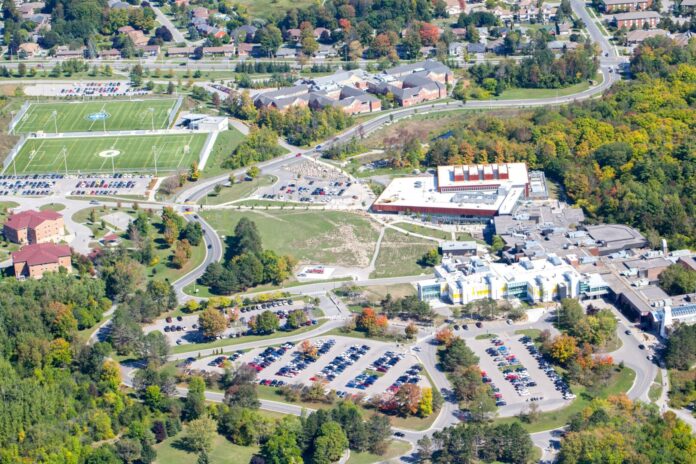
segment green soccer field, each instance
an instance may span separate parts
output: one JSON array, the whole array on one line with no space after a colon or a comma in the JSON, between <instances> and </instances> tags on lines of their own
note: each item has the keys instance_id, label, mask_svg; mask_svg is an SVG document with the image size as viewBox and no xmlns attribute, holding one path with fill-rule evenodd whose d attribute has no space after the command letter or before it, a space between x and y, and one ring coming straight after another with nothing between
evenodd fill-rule
<instances>
[{"instance_id":1,"label":"green soccer field","mask_svg":"<svg viewBox=\"0 0 696 464\"><path fill-rule=\"evenodd\" d=\"M14 162L8 166L7 173L13 173L15 168L17 173L64 173L67 160L67 171L74 173L90 173L119 171L142 172L155 172L155 154L158 173L164 171L188 170L193 162L198 160L208 134L188 134L145 136L115 136L72 138L28 139L16 157Z\"/></svg>"},{"instance_id":2,"label":"green soccer field","mask_svg":"<svg viewBox=\"0 0 696 464\"><path fill-rule=\"evenodd\" d=\"M42 131L48 133L99 131L139 130L164 129L168 127L169 114L176 102L176 99L146 99L148 100L116 101L104 101L48 103L32 103L26 113L15 127L15 133L26 133Z\"/></svg>"}]
</instances>

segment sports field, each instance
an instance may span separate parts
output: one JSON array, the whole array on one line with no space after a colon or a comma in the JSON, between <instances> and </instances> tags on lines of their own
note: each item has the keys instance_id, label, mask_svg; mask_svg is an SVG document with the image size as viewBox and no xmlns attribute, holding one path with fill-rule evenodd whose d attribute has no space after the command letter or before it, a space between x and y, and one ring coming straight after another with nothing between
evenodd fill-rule
<instances>
[{"instance_id":1,"label":"sports field","mask_svg":"<svg viewBox=\"0 0 696 464\"><path fill-rule=\"evenodd\" d=\"M15 133L25 133L42 131L49 133L98 131L141 130L164 129L168 127L168 117L171 110L176 103L176 99L146 99L148 100L116 101L66 102L56 103L32 103L25 114L15 128Z\"/></svg>"},{"instance_id":2,"label":"sports field","mask_svg":"<svg viewBox=\"0 0 696 464\"><path fill-rule=\"evenodd\" d=\"M66 161L68 172L111 172L112 168L118 171L152 172L155 167L155 156L158 171L188 170L193 161L198 159L208 134L197 133L195 134L178 134L138 136L116 136L69 138L28 139L15 159L17 173L64 173ZM12 172L16 168L11 163L7 171Z\"/></svg>"}]
</instances>

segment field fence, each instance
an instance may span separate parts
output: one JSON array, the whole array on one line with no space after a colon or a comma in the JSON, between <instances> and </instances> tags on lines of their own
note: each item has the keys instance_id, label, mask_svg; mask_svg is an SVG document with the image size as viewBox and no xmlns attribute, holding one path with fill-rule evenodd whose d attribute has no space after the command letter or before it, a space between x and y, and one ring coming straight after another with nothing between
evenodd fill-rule
<instances>
[{"instance_id":1,"label":"field fence","mask_svg":"<svg viewBox=\"0 0 696 464\"><path fill-rule=\"evenodd\" d=\"M202 170L205 168L207 162L218 135L218 131L214 131L209 133L200 154L199 161L199 169Z\"/></svg>"},{"instance_id":2,"label":"field fence","mask_svg":"<svg viewBox=\"0 0 696 464\"><path fill-rule=\"evenodd\" d=\"M9 133L12 134L16 126L21 120L24 116L29 108L30 104L30 102L26 100L10 123L9 126Z\"/></svg>"},{"instance_id":3,"label":"field fence","mask_svg":"<svg viewBox=\"0 0 696 464\"><path fill-rule=\"evenodd\" d=\"M169 115L168 127L171 127L175 121L178 113L183 103L183 101L184 97L180 95L177 99L177 100Z\"/></svg>"},{"instance_id":4,"label":"field fence","mask_svg":"<svg viewBox=\"0 0 696 464\"><path fill-rule=\"evenodd\" d=\"M3 165L3 174L6 171L23 146L25 143L27 138L25 134L23 134L4 160Z\"/></svg>"}]
</instances>

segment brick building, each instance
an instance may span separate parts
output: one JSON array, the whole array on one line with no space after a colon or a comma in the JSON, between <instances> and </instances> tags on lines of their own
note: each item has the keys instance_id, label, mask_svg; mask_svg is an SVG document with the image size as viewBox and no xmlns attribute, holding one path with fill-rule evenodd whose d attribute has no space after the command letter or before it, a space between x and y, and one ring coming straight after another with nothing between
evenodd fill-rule
<instances>
[{"instance_id":1,"label":"brick building","mask_svg":"<svg viewBox=\"0 0 696 464\"><path fill-rule=\"evenodd\" d=\"M645 10L649 9L652 4L652 0L602 0L601 7L605 13L627 12Z\"/></svg>"},{"instance_id":2,"label":"brick building","mask_svg":"<svg viewBox=\"0 0 696 464\"><path fill-rule=\"evenodd\" d=\"M64 234L64 223L62 215L54 211L49 210L43 211L28 210L11 215L4 225L3 231L6 239L11 242L22 244L30 244L52 242L59 241Z\"/></svg>"},{"instance_id":3,"label":"brick building","mask_svg":"<svg viewBox=\"0 0 696 464\"><path fill-rule=\"evenodd\" d=\"M654 11L636 11L638 12L623 13L614 15L613 21L617 28L622 29L633 29L631 28L642 29L647 24L650 29L655 28L660 20L660 14Z\"/></svg>"},{"instance_id":4,"label":"brick building","mask_svg":"<svg viewBox=\"0 0 696 464\"><path fill-rule=\"evenodd\" d=\"M13 267L16 278L29 278L40 279L47 272L57 272L62 267L71 272L71 251L69 246L50 243L43 243L26 245L19 251L12 253Z\"/></svg>"}]
</instances>

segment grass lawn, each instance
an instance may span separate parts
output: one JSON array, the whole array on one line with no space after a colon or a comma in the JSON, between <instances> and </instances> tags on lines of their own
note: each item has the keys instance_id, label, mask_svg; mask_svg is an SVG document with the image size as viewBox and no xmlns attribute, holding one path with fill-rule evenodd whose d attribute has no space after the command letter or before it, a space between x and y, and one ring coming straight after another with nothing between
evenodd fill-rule
<instances>
[{"instance_id":1,"label":"grass lawn","mask_svg":"<svg viewBox=\"0 0 696 464\"><path fill-rule=\"evenodd\" d=\"M572 416L582 411L593 399L590 395L586 393L585 388L581 386L573 385L573 391L578 397L568 406L559 410L541 413L539 419L531 424L522 422L516 417L496 419L495 423L505 423L520 422L525 429L530 433L534 433L559 427L567 424ZM614 373L610 379L601 390L597 393L596 397L602 398L627 392L633 384L635 377L635 371L625 367L624 369Z\"/></svg>"},{"instance_id":2,"label":"grass lawn","mask_svg":"<svg viewBox=\"0 0 696 464\"><path fill-rule=\"evenodd\" d=\"M371 273L370 278L378 278L417 275L427 272L430 268L420 266L417 262L426 252L436 247L436 244L428 240L405 235L392 229L386 229L375 264L375 270Z\"/></svg>"},{"instance_id":3,"label":"grass lawn","mask_svg":"<svg viewBox=\"0 0 696 464\"><path fill-rule=\"evenodd\" d=\"M202 133L193 134L130 136L116 136L37 139L28 139L17 155L14 162L18 173L32 173L65 172L65 163L69 172L109 172L113 169L123 171L153 171L156 164L159 171L167 171L188 170L192 162L198 159L207 135ZM63 153L65 147L65 158Z\"/></svg>"},{"instance_id":4,"label":"grass lawn","mask_svg":"<svg viewBox=\"0 0 696 464\"><path fill-rule=\"evenodd\" d=\"M235 204L240 206L259 207L280 207L284 208L286 207L291 210L300 209L308 210L308 205L307 203L270 200L249 199L243 200Z\"/></svg>"},{"instance_id":5,"label":"grass lawn","mask_svg":"<svg viewBox=\"0 0 696 464\"><path fill-rule=\"evenodd\" d=\"M650 401L655 402L659 399L662 393L662 388L663 390L662 384L663 380L662 375L662 371L658 369L656 377L653 382L649 390L648 395Z\"/></svg>"},{"instance_id":6,"label":"grass lawn","mask_svg":"<svg viewBox=\"0 0 696 464\"><path fill-rule=\"evenodd\" d=\"M532 341L536 341L539 337L541 333L541 330L537 329L520 329L513 332L516 334L531 337Z\"/></svg>"},{"instance_id":7,"label":"grass lawn","mask_svg":"<svg viewBox=\"0 0 696 464\"><path fill-rule=\"evenodd\" d=\"M279 12L284 12L292 8L300 9L307 6L314 4L313 2L306 0L295 1L289 0L240 0L238 3L244 6L252 17L256 17L267 18L274 13Z\"/></svg>"},{"instance_id":8,"label":"grass lawn","mask_svg":"<svg viewBox=\"0 0 696 464\"><path fill-rule=\"evenodd\" d=\"M19 244L12 243L0 237L0 260L4 260L10 257L11 252L19 250L20 246ZM9 215L9 210L17 207L19 204L15 202L5 201L0 203L0 222L5 223Z\"/></svg>"},{"instance_id":9,"label":"grass lawn","mask_svg":"<svg viewBox=\"0 0 696 464\"><path fill-rule=\"evenodd\" d=\"M208 159L205 169L203 170L202 177L213 177L228 171L221 166L227 157L244 139L244 135L235 128L231 127L227 130L219 133Z\"/></svg>"},{"instance_id":10,"label":"grass lawn","mask_svg":"<svg viewBox=\"0 0 696 464\"><path fill-rule=\"evenodd\" d=\"M280 331L270 335L251 335L238 338L226 338L207 343L179 345L172 347L171 352L174 354L187 353L189 352L194 353L199 350L214 348L222 348L250 342L270 340L297 335L319 328L325 323L325 320L321 320L315 325L302 327L294 331L290 332Z\"/></svg>"},{"instance_id":11,"label":"grass lawn","mask_svg":"<svg viewBox=\"0 0 696 464\"><path fill-rule=\"evenodd\" d=\"M24 133L42 131L49 133L99 131L133 130L142 129L163 129L169 126L169 114L176 103L176 99L148 99L142 100L71 102L47 103L32 103L27 111L15 129L15 133Z\"/></svg>"},{"instance_id":12,"label":"grass lawn","mask_svg":"<svg viewBox=\"0 0 696 464\"><path fill-rule=\"evenodd\" d=\"M479 340L488 339L492 339L497 337L497 335L493 334L480 334L474 337L476 338L474 339Z\"/></svg>"},{"instance_id":13,"label":"grass lawn","mask_svg":"<svg viewBox=\"0 0 696 464\"><path fill-rule=\"evenodd\" d=\"M260 449L255 446L247 447L235 445L221 435L216 434L213 443L212 448L208 456L210 464L247 464L251 459ZM185 430L174 437L171 437L156 445L154 447L157 452L156 464L188 464L196 462L198 455L188 451L181 445L181 439L184 435Z\"/></svg>"},{"instance_id":14,"label":"grass lawn","mask_svg":"<svg viewBox=\"0 0 696 464\"><path fill-rule=\"evenodd\" d=\"M223 187L219 194L212 192L198 202L207 205L216 205L226 203L248 197L261 187L264 187L272 184L277 179L273 176L266 175L255 178L251 181L238 182L227 187Z\"/></svg>"},{"instance_id":15,"label":"grass lawn","mask_svg":"<svg viewBox=\"0 0 696 464\"><path fill-rule=\"evenodd\" d=\"M351 451L350 457L346 464L369 464L381 462L397 462L396 458L405 454L411 449L411 445L406 442L398 440L392 440L384 455L378 455L367 452L360 453Z\"/></svg>"},{"instance_id":16,"label":"grass lawn","mask_svg":"<svg viewBox=\"0 0 696 464\"><path fill-rule=\"evenodd\" d=\"M590 84L586 79L584 81L574 85L557 89L513 88L503 91L501 95L492 97L493 100L512 100L521 99L544 98L549 98L562 97L584 91L590 88ZM598 85L602 80L601 76L600 78L594 80Z\"/></svg>"},{"instance_id":17,"label":"grass lawn","mask_svg":"<svg viewBox=\"0 0 696 464\"><path fill-rule=\"evenodd\" d=\"M295 280L289 280L284 282L279 286L275 286L271 284L262 285L248 289L246 293L255 293L271 291L282 291L296 287L306 285L324 283L336 282L338 287L340 282L352 281L352 277L347 276L341 278L322 280L315 280L302 282ZM196 283L186 286L183 290L186 294L203 298L208 298L212 296L219 296L212 293L209 288Z\"/></svg>"},{"instance_id":18,"label":"grass lawn","mask_svg":"<svg viewBox=\"0 0 696 464\"><path fill-rule=\"evenodd\" d=\"M64 204L56 203L49 203L51 204L47 204L40 207L39 210L44 211L48 210L57 212L61 211L65 209L65 205Z\"/></svg>"},{"instance_id":19,"label":"grass lawn","mask_svg":"<svg viewBox=\"0 0 696 464\"><path fill-rule=\"evenodd\" d=\"M435 238L435 239L446 240L452 240L452 235L450 232L423 226L405 222L399 222L392 225L402 229L414 233Z\"/></svg>"},{"instance_id":20,"label":"grass lawn","mask_svg":"<svg viewBox=\"0 0 696 464\"><path fill-rule=\"evenodd\" d=\"M403 298L407 296L411 296L416 294L416 290L414 286L410 284L395 284L391 285L371 286L361 287L364 296L371 301L379 302L389 294L395 299Z\"/></svg>"},{"instance_id":21,"label":"grass lawn","mask_svg":"<svg viewBox=\"0 0 696 464\"><path fill-rule=\"evenodd\" d=\"M211 210L200 213L221 236L233 235L235 225L244 216L255 222L261 236L264 248L283 255L292 255L302 263L366 267L370 262L378 235L377 229L369 219L359 214L335 211L292 211L282 210L264 211L258 210L248 211Z\"/></svg>"}]
</instances>

